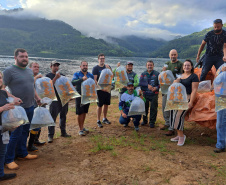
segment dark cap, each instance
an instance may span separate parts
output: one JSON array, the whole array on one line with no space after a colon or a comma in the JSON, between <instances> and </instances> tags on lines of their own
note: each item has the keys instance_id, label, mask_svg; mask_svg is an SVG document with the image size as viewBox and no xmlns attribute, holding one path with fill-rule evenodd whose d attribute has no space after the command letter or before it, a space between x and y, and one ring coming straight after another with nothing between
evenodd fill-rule
<instances>
[{"instance_id":1,"label":"dark cap","mask_svg":"<svg viewBox=\"0 0 226 185\"><path fill-rule=\"evenodd\" d=\"M132 64L133 66L133 62L131 61L127 61L127 65Z\"/></svg>"},{"instance_id":2,"label":"dark cap","mask_svg":"<svg viewBox=\"0 0 226 185\"><path fill-rule=\"evenodd\" d=\"M132 82L128 82L127 85L128 86L133 85L134 86Z\"/></svg>"},{"instance_id":3,"label":"dark cap","mask_svg":"<svg viewBox=\"0 0 226 185\"><path fill-rule=\"evenodd\" d=\"M222 20L221 19L217 19L213 21L214 24L221 23L222 25Z\"/></svg>"},{"instance_id":4,"label":"dark cap","mask_svg":"<svg viewBox=\"0 0 226 185\"><path fill-rule=\"evenodd\" d=\"M57 64L60 65L60 63L55 60L51 62L51 65Z\"/></svg>"}]
</instances>

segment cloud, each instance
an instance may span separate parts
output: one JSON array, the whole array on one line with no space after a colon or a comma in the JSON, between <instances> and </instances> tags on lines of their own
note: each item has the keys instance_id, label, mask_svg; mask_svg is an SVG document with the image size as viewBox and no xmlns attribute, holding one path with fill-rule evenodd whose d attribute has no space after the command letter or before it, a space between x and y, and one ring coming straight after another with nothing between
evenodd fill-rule
<instances>
[{"instance_id":1,"label":"cloud","mask_svg":"<svg viewBox=\"0 0 226 185\"><path fill-rule=\"evenodd\" d=\"M199 31L212 25L212 21L217 18L222 18L226 17L226 5L225 0L219 0L216 2L209 0L201 0L199 1L195 0L183 1L177 0L173 1L161 0L156 1L148 0L101 0L63 0L19 0L19 4L29 13L32 13L48 19L58 19L64 21L83 33L83 34L97 38L104 38L107 36L113 36L117 37L132 34L155 38L171 39L178 35L184 35Z\"/></svg>"}]
</instances>

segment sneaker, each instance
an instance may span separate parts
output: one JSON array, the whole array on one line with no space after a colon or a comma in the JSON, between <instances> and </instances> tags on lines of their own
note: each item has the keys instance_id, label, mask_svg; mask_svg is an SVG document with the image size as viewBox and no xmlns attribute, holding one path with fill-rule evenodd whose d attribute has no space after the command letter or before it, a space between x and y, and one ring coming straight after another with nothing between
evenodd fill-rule
<instances>
[{"instance_id":1,"label":"sneaker","mask_svg":"<svg viewBox=\"0 0 226 185\"><path fill-rule=\"evenodd\" d=\"M48 137L48 143L52 143L53 142L53 138L52 137Z\"/></svg>"},{"instance_id":2,"label":"sneaker","mask_svg":"<svg viewBox=\"0 0 226 185\"><path fill-rule=\"evenodd\" d=\"M85 128L83 128L83 132L86 132L88 135L89 131L89 130Z\"/></svg>"},{"instance_id":3,"label":"sneaker","mask_svg":"<svg viewBox=\"0 0 226 185\"><path fill-rule=\"evenodd\" d=\"M147 122L142 122L141 125L143 126L147 124Z\"/></svg>"},{"instance_id":4,"label":"sneaker","mask_svg":"<svg viewBox=\"0 0 226 185\"><path fill-rule=\"evenodd\" d=\"M32 144L32 145L27 148L29 152L30 151L38 151L38 148Z\"/></svg>"},{"instance_id":5,"label":"sneaker","mask_svg":"<svg viewBox=\"0 0 226 185\"><path fill-rule=\"evenodd\" d=\"M66 133L65 134L61 134L61 137L70 137L72 136Z\"/></svg>"},{"instance_id":6,"label":"sneaker","mask_svg":"<svg viewBox=\"0 0 226 185\"><path fill-rule=\"evenodd\" d=\"M216 153L226 152L225 151L225 149L215 148L214 151Z\"/></svg>"},{"instance_id":7,"label":"sneaker","mask_svg":"<svg viewBox=\"0 0 226 185\"><path fill-rule=\"evenodd\" d=\"M102 123L108 124L112 124L111 123L107 118L105 119L103 119Z\"/></svg>"},{"instance_id":8,"label":"sneaker","mask_svg":"<svg viewBox=\"0 0 226 185\"><path fill-rule=\"evenodd\" d=\"M0 181L13 179L14 178L16 177L16 173L13 173L9 174L4 174L4 176L2 177L0 177Z\"/></svg>"},{"instance_id":9,"label":"sneaker","mask_svg":"<svg viewBox=\"0 0 226 185\"><path fill-rule=\"evenodd\" d=\"M150 128L155 128L155 124L150 124Z\"/></svg>"},{"instance_id":10,"label":"sneaker","mask_svg":"<svg viewBox=\"0 0 226 185\"><path fill-rule=\"evenodd\" d=\"M165 130L169 128L169 126L165 125L161 127L160 130Z\"/></svg>"},{"instance_id":11,"label":"sneaker","mask_svg":"<svg viewBox=\"0 0 226 185\"><path fill-rule=\"evenodd\" d=\"M9 169L11 170L15 170L19 169L19 167L14 161L12 162L7 164L6 162L5 166Z\"/></svg>"},{"instance_id":12,"label":"sneaker","mask_svg":"<svg viewBox=\"0 0 226 185\"><path fill-rule=\"evenodd\" d=\"M123 124L124 127L128 127L128 124Z\"/></svg>"},{"instance_id":13,"label":"sneaker","mask_svg":"<svg viewBox=\"0 0 226 185\"><path fill-rule=\"evenodd\" d=\"M185 134L184 137L179 137L179 139L177 145L179 146L183 146L185 142L186 138Z\"/></svg>"},{"instance_id":14,"label":"sneaker","mask_svg":"<svg viewBox=\"0 0 226 185\"><path fill-rule=\"evenodd\" d=\"M99 128L103 128L103 124L102 126L101 121L98 121L97 124Z\"/></svg>"},{"instance_id":15,"label":"sneaker","mask_svg":"<svg viewBox=\"0 0 226 185\"><path fill-rule=\"evenodd\" d=\"M169 139L173 142L178 142L179 140L179 136L176 136L176 137Z\"/></svg>"},{"instance_id":16,"label":"sneaker","mask_svg":"<svg viewBox=\"0 0 226 185\"><path fill-rule=\"evenodd\" d=\"M139 127L137 126L134 127L135 131L139 131Z\"/></svg>"},{"instance_id":17,"label":"sneaker","mask_svg":"<svg viewBox=\"0 0 226 185\"><path fill-rule=\"evenodd\" d=\"M85 136L86 135L84 131L82 130L80 131L79 132L80 137L81 136Z\"/></svg>"},{"instance_id":18,"label":"sneaker","mask_svg":"<svg viewBox=\"0 0 226 185\"><path fill-rule=\"evenodd\" d=\"M168 131L164 134L167 136L171 136L175 134L175 132L171 130Z\"/></svg>"}]
</instances>

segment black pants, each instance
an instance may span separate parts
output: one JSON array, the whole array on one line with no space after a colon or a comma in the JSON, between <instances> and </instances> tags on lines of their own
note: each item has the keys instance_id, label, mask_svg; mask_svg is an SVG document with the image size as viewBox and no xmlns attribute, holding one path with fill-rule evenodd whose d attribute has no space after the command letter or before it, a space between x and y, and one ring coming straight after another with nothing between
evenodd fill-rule
<instances>
[{"instance_id":1,"label":"black pants","mask_svg":"<svg viewBox=\"0 0 226 185\"><path fill-rule=\"evenodd\" d=\"M63 108L61 102L57 101L53 101L50 106L50 109L49 110L52 117L55 123L56 121L56 119L59 113L60 113L60 121L59 125L61 130L61 134L63 135L66 134L66 116L68 112L68 103L64 105L64 106ZM49 126L48 129L48 136L53 138L55 131L55 126Z\"/></svg>"},{"instance_id":2,"label":"black pants","mask_svg":"<svg viewBox=\"0 0 226 185\"><path fill-rule=\"evenodd\" d=\"M157 115L158 107L158 93L157 95L149 96L145 96L146 101L145 106L146 116L143 116L143 122L146 123L148 122L147 118L148 116L149 106L150 108L149 123L150 124L155 124Z\"/></svg>"}]
</instances>

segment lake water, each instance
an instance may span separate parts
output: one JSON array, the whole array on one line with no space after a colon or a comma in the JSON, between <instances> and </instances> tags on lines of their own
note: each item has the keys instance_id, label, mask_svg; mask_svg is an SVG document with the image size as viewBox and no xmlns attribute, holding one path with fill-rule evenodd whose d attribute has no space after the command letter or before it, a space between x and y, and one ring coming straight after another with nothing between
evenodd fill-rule
<instances>
[{"instance_id":1,"label":"lake water","mask_svg":"<svg viewBox=\"0 0 226 185\"><path fill-rule=\"evenodd\" d=\"M33 57L29 57L29 62L38 62L40 66L40 72L45 75L46 74L50 72L50 64L52 60L56 60L61 64L60 67L60 72L64 74L70 79L72 79L73 74L78 71L80 70L80 62L84 60L88 62L88 71L91 72L93 67L98 64L98 61L97 56L85 56L83 57L77 57L77 58L73 60L67 59L57 59L45 58ZM133 57L110 57L106 56L105 63L108 64L114 69L116 68L118 62L125 66L127 61L132 61L134 65L133 70L140 76L141 73L146 70L146 64L147 60L153 60L155 65L154 69L160 72L163 66L166 61L169 61L169 59L157 58L153 58ZM15 63L14 58L11 56L1 56L0 54L0 70L2 71L7 67Z\"/></svg>"}]
</instances>

